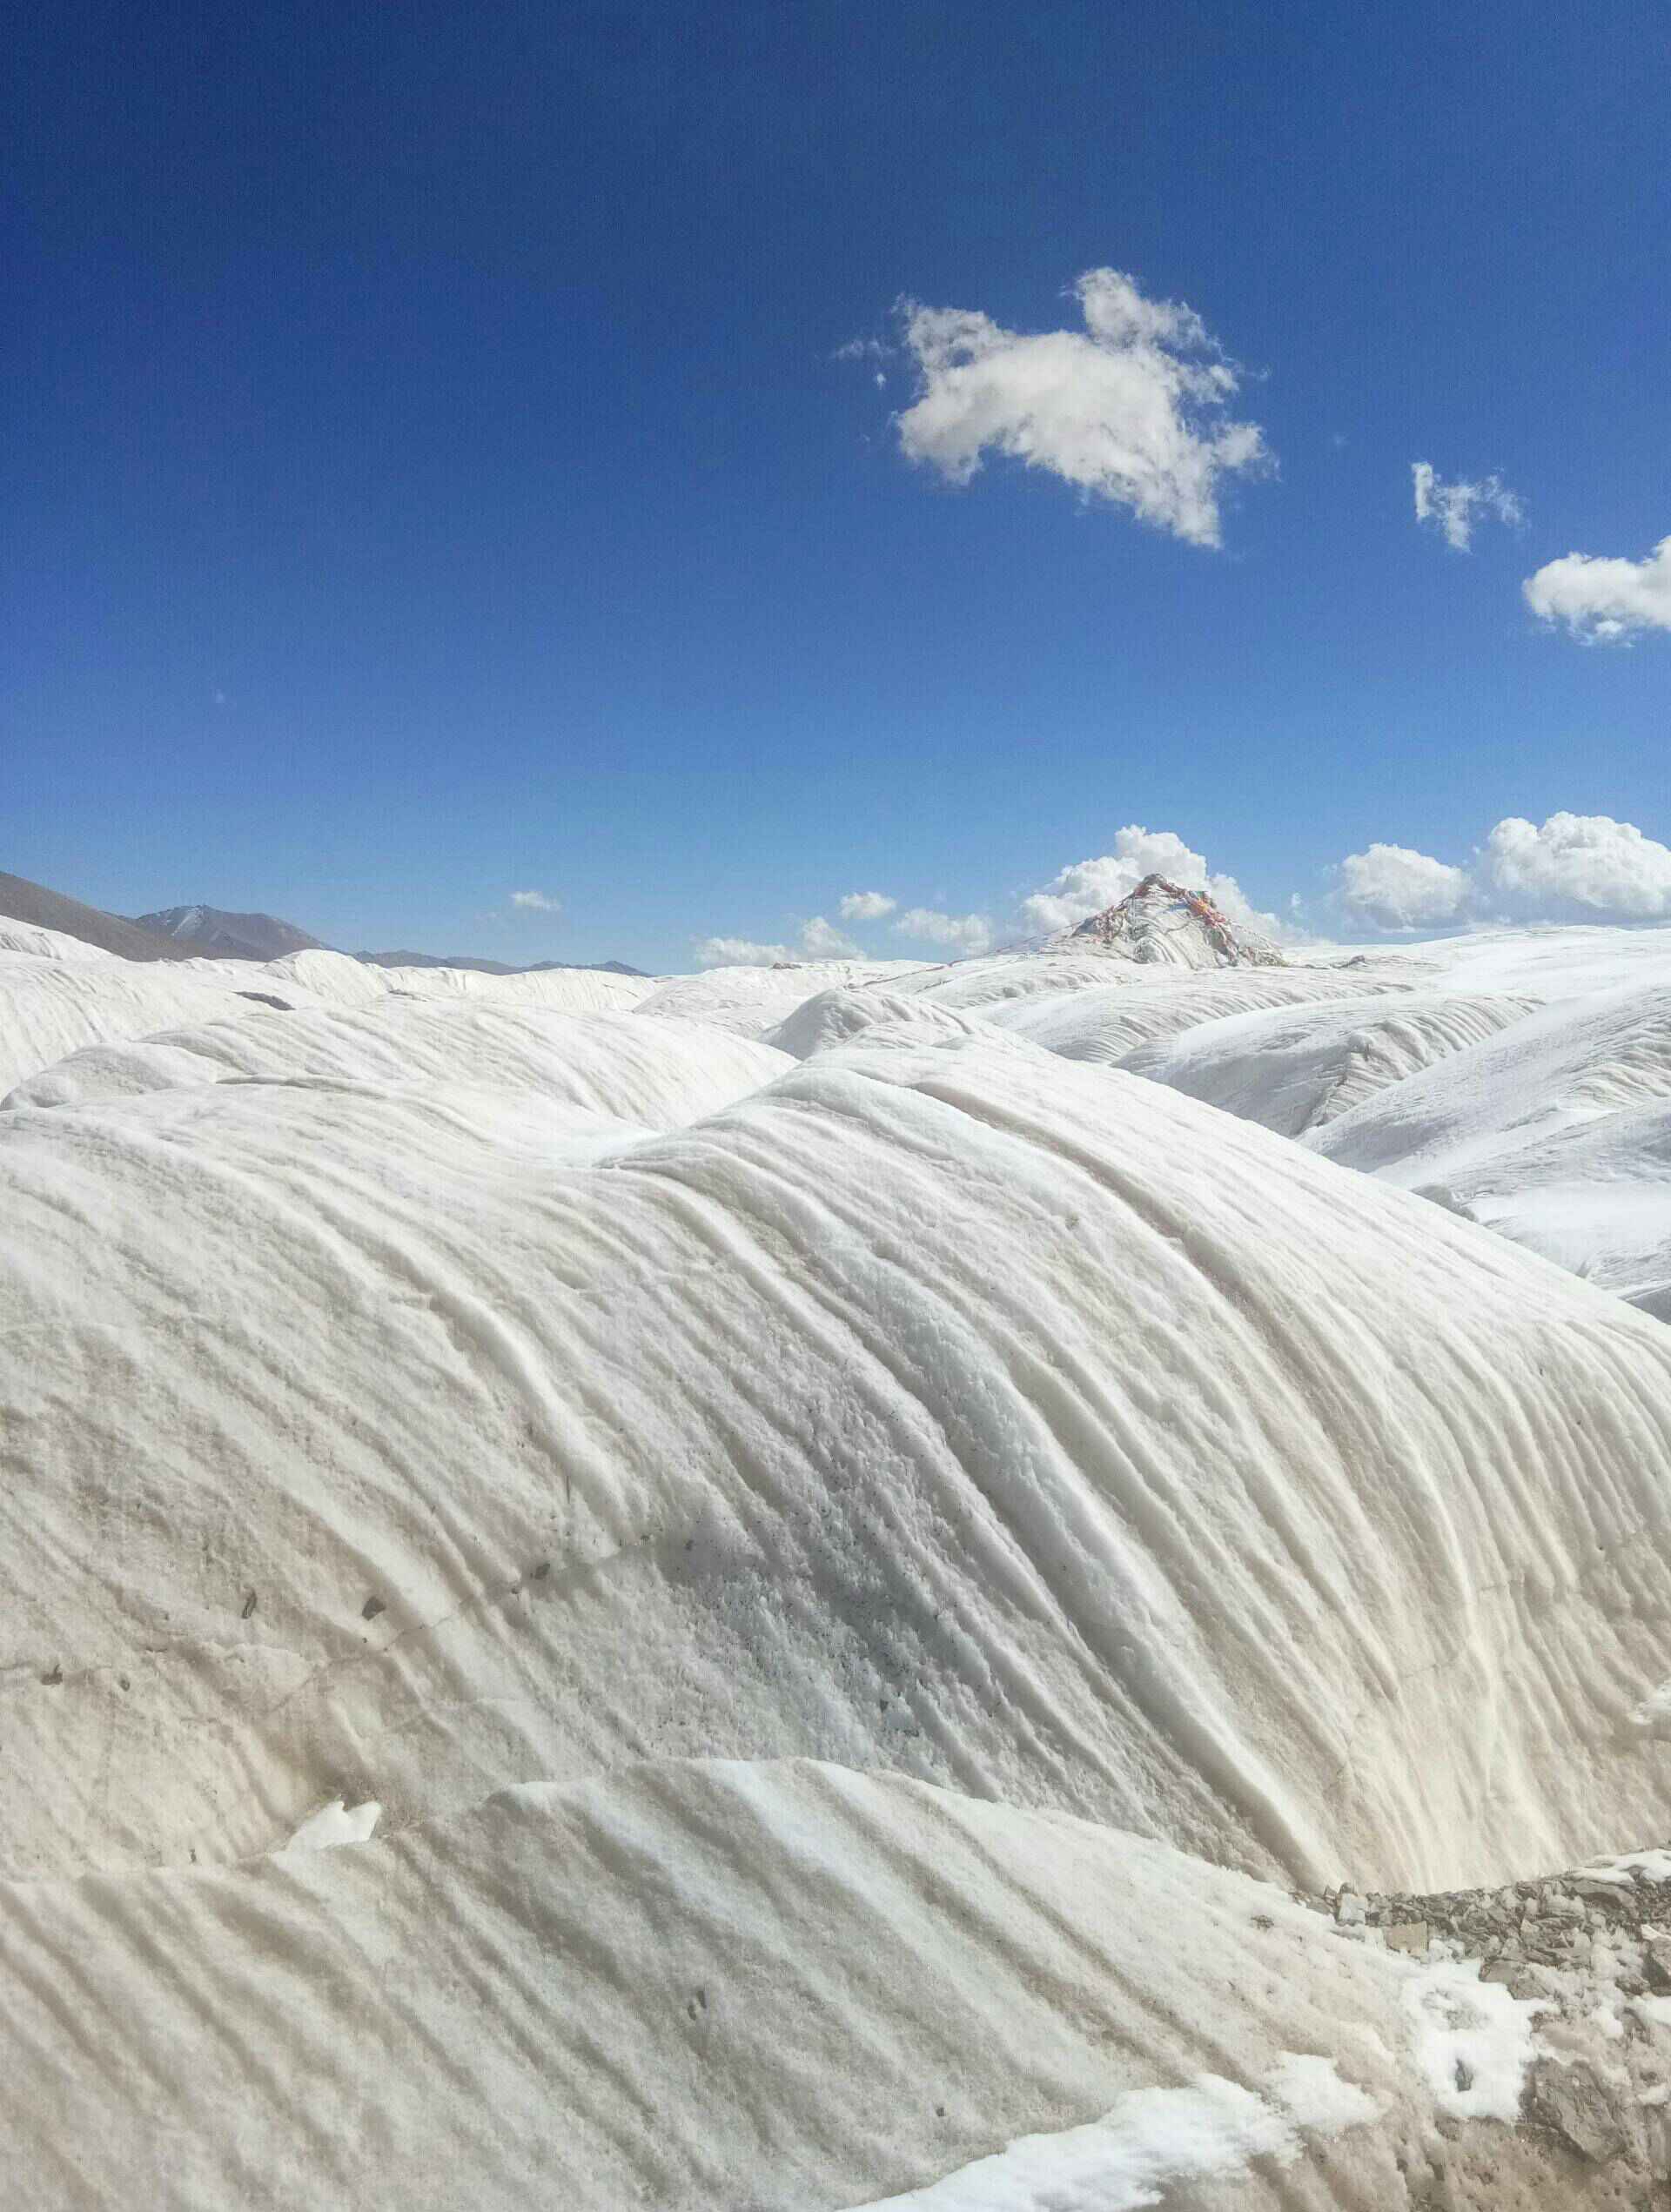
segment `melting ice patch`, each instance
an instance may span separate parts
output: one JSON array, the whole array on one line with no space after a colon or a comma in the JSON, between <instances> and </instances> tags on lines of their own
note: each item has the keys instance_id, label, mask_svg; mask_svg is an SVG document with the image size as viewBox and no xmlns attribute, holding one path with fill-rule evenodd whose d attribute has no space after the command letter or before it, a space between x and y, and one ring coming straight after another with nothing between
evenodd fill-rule
<instances>
[{"instance_id":1,"label":"melting ice patch","mask_svg":"<svg viewBox=\"0 0 1671 2212\"><path fill-rule=\"evenodd\" d=\"M1302 2154L1303 2135L1332 2135L1375 2118L1379 2108L1373 2097L1338 2075L1332 2060L1319 2055L1285 2054L1263 2076L1258 2092L1218 2075L1203 2075L1180 2088L1153 2087L1125 2093L1101 2118L1077 2128L1018 2138L1003 2149L914 2190L873 2203L867 2212L1127 2212L1159 2203L1167 2187L1179 2181L1233 2176L1260 2155L1290 2163Z\"/></svg>"}]
</instances>

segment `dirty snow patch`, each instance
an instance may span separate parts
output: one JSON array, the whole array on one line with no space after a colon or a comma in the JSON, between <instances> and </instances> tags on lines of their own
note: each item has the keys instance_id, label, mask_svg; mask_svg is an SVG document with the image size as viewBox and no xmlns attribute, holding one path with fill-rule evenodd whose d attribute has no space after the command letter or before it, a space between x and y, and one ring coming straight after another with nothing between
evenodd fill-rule
<instances>
[{"instance_id":1,"label":"dirty snow patch","mask_svg":"<svg viewBox=\"0 0 1671 2212\"><path fill-rule=\"evenodd\" d=\"M1330 2058L1285 2053L1255 2091L1218 2075L1201 2075L1186 2086L1128 2091L1098 2120L1059 2132L1020 2137L998 2152L912 2191L874 2202L868 2212L1124 2212L1157 2204L1175 2182L1237 2175L1258 2155L1292 2163L1303 2150L1302 2132L1332 2135L1375 2117L1376 2100L1338 2075Z\"/></svg>"}]
</instances>

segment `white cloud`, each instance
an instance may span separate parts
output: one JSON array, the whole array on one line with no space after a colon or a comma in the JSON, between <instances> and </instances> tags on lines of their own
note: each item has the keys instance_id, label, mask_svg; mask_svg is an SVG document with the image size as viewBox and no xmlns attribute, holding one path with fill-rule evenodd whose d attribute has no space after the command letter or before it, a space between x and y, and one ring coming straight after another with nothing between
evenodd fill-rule
<instances>
[{"instance_id":1,"label":"white cloud","mask_svg":"<svg viewBox=\"0 0 1671 2212\"><path fill-rule=\"evenodd\" d=\"M1641 561L1573 553L1543 566L1522 584L1523 595L1533 612L1547 623L1563 622L1573 634L1588 642L1627 642L1633 633L1654 628L1671 630L1671 537L1667 537Z\"/></svg>"},{"instance_id":2,"label":"white cloud","mask_svg":"<svg viewBox=\"0 0 1671 2212\"><path fill-rule=\"evenodd\" d=\"M976 913L959 916L924 908L913 908L902 914L893 926L897 935L975 955L984 952L991 946L991 926L988 918Z\"/></svg>"},{"instance_id":3,"label":"white cloud","mask_svg":"<svg viewBox=\"0 0 1671 2212\"><path fill-rule=\"evenodd\" d=\"M837 929L824 916L813 916L801 925L800 942L803 953L809 958L821 959L851 957L858 955L860 948Z\"/></svg>"},{"instance_id":4,"label":"white cloud","mask_svg":"<svg viewBox=\"0 0 1671 2212\"><path fill-rule=\"evenodd\" d=\"M859 948L822 915L814 915L799 925L797 946L725 936L712 936L696 941L695 950L699 964L705 968L721 966L793 964L802 962L862 957Z\"/></svg>"},{"instance_id":5,"label":"white cloud","mask_svg":"<svg viewBox=\"0 0 1671 2212\"><path fill-rule=\"evenodd\" d=\"M1439 478L1432 466L1424 460L1412 463L1415 515L1419 523L1432 522L1454 550L1468 552L1477 520L1494 519L1508 525L1518 525L1525 519L1523 503L1494 473L1475 482L1460 479L1447 483Z\"/></svg>"},{"instance_id":6,"label":"white cloud","mask_svg":"<svg viewBox=\"0 0 1671 2212\"><path fill-rule=\"evenodd\" d=\"M1540 828L1522 818L1507 818L1492 831L1477 866L1484 888L1499 906L1523 918L1561 917L1643 920L1671 917L1671 850L1632 825L1604 815L1581 816L1562 811L1549 817Z\"/></svg>"},{"instance_id":7,"label":"white cloud","mask_svg":"<svg viewBox=\"0 0 1671 2212\"><path fill-rule=\"evenodd\" d=\"M1467 908L1474 890L1468 871L1405 847L1376 841L1361 853L1351 855L1339 865L1339 904L1349 923L1393 931L1454 921Z\"/></svg>"},{"instance_id":8,"label":"white cloud","mask_svg":"<svg viewBox=\"0 0 1671 2212\"><path fill-rule=\"evenodd\" d=\"M1116 833L1112 852L1065 867L1051 881L1023 901L1022 914L1030 933L1056 935L1120 902L1148 875L1158 874L1187 889L1205 891L1234 924L1274 936L1282 929L1275 917L1255 909L1233 877L1212 874L1205 857L1191 850L1172 832L1151 833L1140 825L1129 825Z\"/></svg>"},{"instance_id":9,"label":"white cloud","mask_svg":"<svg viewBox=\"0 0 1671 2212\"><path fill-rule=\"evenodd\" d=\"M1569 920L1621 922L1671 919L1671 849L1626 822L1605 815L1584 816L1561 811L1538 826L1518 816L1500 820L1466 866L1453 866L1407 848L1376 843L1341 862L1332 904L1347 926L1387 930L1439 926L1461 921L1527 922Z\"/></svg>"},{"instance_id":10,"label":"white cloud","mask_svg":"<svg viewBox=\"0 0 1671 2212\"><path fill-rule=\"evenodd\" d=\"M1195 312L1181 303L1148 300L1130 275L1102 267L1083 273L1074 286L1086 329L1027 334L1009 331L979 312L904 303L903 336L918 371L918 397L896 419L902 450L959 485L970 481L990 449L1057 474L1084 493L1129 507L1140 519L1198 545L1220 543L1219 478L1268 466L1271 457L1258 426L1224 419L1220 412L1239 388L1239 371L1222 353Z\"/></svg>"},{"instance_id":11,"label":"white cloud","mask_svg":"<svg viewBox=\"0 0 1671 2212\"><path fill-rule=\"evenodd\" d=\"M849 894L842 897L838 910L842 919L850 922L862 922L880 919L893 912L898 904L896 899L880 893L870 891Z\"/></svg>"},{"instance_id":12,"label":"white cloud","mask_svg":"<svg viewBox=\"0 0 1671 2212\"><path fill-rule=\"evenodd\" d=\"M554 915L561 911L561 902L537 889L513 890L509 895L509 904L519 909Z\"/></svg>"},{"instance_id":13,"label":"white cloud","mask_svg":"<svg viewBox=\"0 0 1671 2212\"><path fill-rule=\"evenodd\" d=\"M788 946L779 943L766 943L732 937L712 936L696 941L695 948L699 965L703 968L730 966L768 966L794 962L795 955Z\"/></svg>"}]
</instances>

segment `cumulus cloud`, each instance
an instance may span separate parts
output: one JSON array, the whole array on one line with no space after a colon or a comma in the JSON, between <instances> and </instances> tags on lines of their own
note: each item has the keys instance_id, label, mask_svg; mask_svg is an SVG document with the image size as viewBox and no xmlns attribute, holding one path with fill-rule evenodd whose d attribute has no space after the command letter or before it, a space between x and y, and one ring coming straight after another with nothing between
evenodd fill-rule
<instances>
[{"instance_id":1,"label":"cumulus cloud","mask_svg":"<svg viewBox=\"0 0 1671 2212\"><path fill-rule=\"evenodd\" d=\"M1348 922L1379 929L1395 930L1443 924L1455 920L1468 906L1474 888L1468 871L1406 847L1376 841L1361 853L1351 855L1340 864L1338 900Z\"/></svg>"},{"instance_id":2,"label":"cumulus cloud","mask_svg":"<svg viewBox=\"0 0 1671 2212\"><path fill-rule=\"evenodd\" d=\"M823 916L812 916L802 924L799 935L802 950L809 958L818 959L849 957L858 955L859 948L845 936Z\"/></svg>"},{"instance_id":3,"label":"cumulus cloud","mask_svg":"<svg viewBox=\"0 0 1671 2212\"><path fill-rule=\"evenodd\" d=\"M1149 874L1158 874L1189 890L1205 891L1233 923L1267 935L1278 935L1282 928L1274 916L1257 911L1231 875L1212 874L1206 861L1171 832L1151 833L1140 825L1129 825L1116 832L1112 852L1064 867L1052 881L1022 902L1023 918L1030 934L1057 934L1120 902Z\"/></svg>"},{"instance_id":4,"label":"cumulus cloud","mask_svg":"<svg viewBox=\"0 0 1671 2212\"><path fill-rule=\"evenodd\" d=\"M973 955L988 950L992 942L991 924L987 917L976 913L960 916L922 907L907 909L893 925L897 935Z\"/></svg>"},{"instance_id":5,"label":"cumulus cloud","mask_svg":"<svg viewBox=\"0 0 1671 2212\"><path fill-rule=\"evenodd\" d=\"M1522 916L1641 920L1671 918L1671 848L1643 834L1636 826L1603 815L1583 816L1564 812L1551 815L1540 828L1520 818L1505 818L1490 834L1478 867L1491 895L1501 906Z\"/></svg>"},{"instance_id":6,"label":"cumulus cloud","mask_svg":"<svg viewBox=\"0 0 1671 2212\"><path fill-rule=\"evenodd\" d=\"M554 915L562 910L560 901L538 889L513 890L509 895L509 903L513 908Z\"/></svg>"},{"instance_id":7,"label":"cumulus cloud","mask_svg":"<svg viewBox=\"0 0 1671 2212\"><path fill-rule=\"evenodd\" d=\"M1332 903L1349 927L1403 931L1466 921L1522 922L1573 921L1624 922L1671 919L1671 850L1632 824L1603 815L1584 816L1564 811L1549 816L1540 827L1518 816L1500 820L1466 866L1454 866L1407 848L1376 843L1341 862Z\"/></svg>"},{"instance_id":8,"label":"cumulus cloud","mask_svg":"<svg viewBox=\"0 0 1671 2212\"><path fill-rule=\"evenodd\" d=\"M787 945L756 942L735 937L712 936L696 941L695 948L699 965L704 969L728 966L768 966L793 962L795 956Z\"/></svg>"},{"instance_id":9,"label":"cumulus cloud","mask_svg":"<svg viewBox=\"0 0 1671 2212\"><path fill-rule=\"evenodd\" d=\"M865 922L882 918L894 911L898 902L894 898L875 891L850 893L841 899L838 910L842 919L850 922Z\"/></svg>"},{"instance_id":10,"label":"cumulus cloud","mask_svg":"<svg viewBox=\"0 0 1671 2212\"><path fill-rule=\"evenodd\" d=\"M1667 537L1641 561L1573 553L1543 566L1522 584L1523 595L1533 612L1548 624L1564 623L1571 633L1588 642L1629 642L1634 633L1652 629L1671 630L1671 537Z\"/></svg>"},{"instance_id":11,"label":"cumulus cloud","mask_svg":"<svg viewBox=\"0 0 1671 2212\"><path fill-rule=\"evenodd\" d=\"M1477 481L1463 479L1444 482L1426 460L1412 463L1415 514L1418 523L1432 523L1455 551L1468 552L1476 522L1493 519L1508 525L1518 525L1525 519L1524 506L1518 495L1505 486L1495 473Z\"/></svg>"},{"instance_id":12,"label":"cumulus cloud","mask_svg":"<svg viewBox=\"0 0 1671 2212\"><path fill-rule=\"evenodd\" d=\"M861 957L860 948L823 916L815 915L799 924L797 945L716 935L695 941L697 962L704 968L724 966L792 964L801 962Z\"/></svg>"},{"instance_id":13,"label":"cumulus cloud","mask_svg":"<svg viewBox=\"0 0 1671 2212\"><path fill-rule=\"evenodd\" d=\"M1240 373L1187 305L1145 298L1134 278L1108 267L1084 272L1074 286L1085 328L1030 334L1010 332L978 311L903 305L903 344L917 371L917 397L896 419L903 453L961 485L974 476L990 450L1054 473L1084 494L1127 507L1143 520L1197 545L1216 546L1220 543L1219 479L1269 466L1271 456L1258 426L1225 419L1223 412L1239 387Z\"/></svg>"}]
</instances>

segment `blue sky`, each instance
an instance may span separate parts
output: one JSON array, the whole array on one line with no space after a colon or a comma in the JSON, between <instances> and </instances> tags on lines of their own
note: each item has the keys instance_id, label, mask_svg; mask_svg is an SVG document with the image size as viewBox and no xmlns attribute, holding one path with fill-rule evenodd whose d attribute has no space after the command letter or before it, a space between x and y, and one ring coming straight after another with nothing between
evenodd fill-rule
<instances>
[{"instance_id":1,"label":"blue sky","mask_svg":"<svg viewBox=\"0 0 1671 2212\"><path fill-rule=\"evenodd\" d=\"M1671 639L1649 619L1612 644L1533 616L1522 582L1571 552L1641 562L1670 530L1667 23L1647 5L942 4L461 5L91 6L64 0L12 29L3 122L15 188L0 221L9 433L0 448L5 867L125 912L192 898L281 912L339 943L684 965L714 933L780 942L859 888L998 923L1067 863L1109 852L1122 824L1175 832L1265 908L1325 895L1333 863L1384 841L1459 864L1502 816L1605 815L1671 834L1663 765ZM1243 372L1223 416L1258 425L1276 468L1222 476L1217 550L994 450L966 485L903 452L896 419L922 391L895 303L976 311L1004 332L1084 332L1074 280L1102 267L1129 272L1149 302L1185 301ZM1481 519L1465 553L1414 519L1411 466L1518 493L1524 523ZM857 930L876 949L919 951L887 921ZM507 903L518 888L560 902L560 915ZM855 338L893 351L837 359Z\"/></svg>"}]
</instances>

